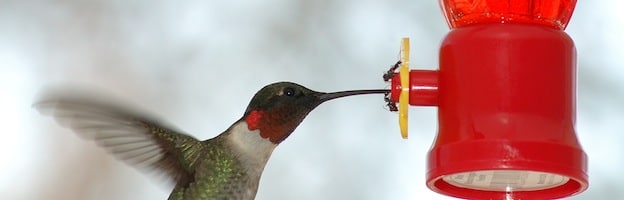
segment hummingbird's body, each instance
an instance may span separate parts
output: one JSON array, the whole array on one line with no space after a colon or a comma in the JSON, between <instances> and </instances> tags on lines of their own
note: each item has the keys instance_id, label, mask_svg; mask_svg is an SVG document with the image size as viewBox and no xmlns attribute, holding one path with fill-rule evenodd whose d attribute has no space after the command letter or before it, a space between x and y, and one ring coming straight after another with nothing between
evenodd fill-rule
<instances>
[{"instance_id":1,"label":"hummingbird's body","mask_svg":"<svg viewBox=\"0 0 624 200\"><path fill-rule=\"evenodd\" d=\"M169 198L170 200L193 199L211 199L209 197L216 199L252 199L255 197L259 182L263 169L276 145L265 139L261 138L259 134L248 130L246 122L240 121L232 125L228 130L216 137L208 140L196 143L198 151L196 152L201 152L192 168L194 169L194 175L191 181L186 181L177 184ZM255 145L246 145L250 143L255 143Z\"/></svg>"},{"instance_id":2,"label":"hummingbird's body","mask_svg":"<svg viewBox=\"0 0 624 200\"><path fill-rule=\"evenodd\" d=\"M242 117L231 125L228 129L212 139L201 141L145 116L94 98L85 96L56 94L46 96L34 106L45 114L53 115L60 124L70 127L76 132L93 140L120 159L140 168L161 170L170 176L176 184L168 200L229 199L254 199L262 172L274 148L291 134L310 111L325 101L351 95L388 92L385 90L366 90L329 93L316 92L294 83L281 82L266 86L256 93Z\"/></svg>"}]
</instances>

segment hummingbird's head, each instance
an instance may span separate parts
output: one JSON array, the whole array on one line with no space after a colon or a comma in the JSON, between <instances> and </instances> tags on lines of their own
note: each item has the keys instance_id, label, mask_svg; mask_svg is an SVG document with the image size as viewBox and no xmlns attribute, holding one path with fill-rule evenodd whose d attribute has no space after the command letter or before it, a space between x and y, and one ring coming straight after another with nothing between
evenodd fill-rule
<instances>
[{"instance_id":1,"label":"hummingbird's head","mask_svg":"<svg viewBox=\"0 0 624 200\"><path fill-rule=\"evenodd\" d=\"M327 93L314 91L295 83L287 82L278 82L266 86L259 90L254 96L248 106L243 117L247 124L249 130L259 130L261 137L267 138L273 143L278 144L289 136L308 114L312 110L322 103L329 100L347 96L363 94L381 93L382 94L388 92L388 90L362 90Z\"/></svg>"}]
</instances>

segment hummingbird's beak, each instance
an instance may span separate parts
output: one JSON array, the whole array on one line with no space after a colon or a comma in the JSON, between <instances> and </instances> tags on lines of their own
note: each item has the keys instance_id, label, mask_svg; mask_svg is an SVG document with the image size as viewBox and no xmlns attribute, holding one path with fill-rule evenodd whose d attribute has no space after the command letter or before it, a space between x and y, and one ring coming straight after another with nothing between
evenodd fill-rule
<instances>
[{"instance_id":1,"label":"hummingbird's beak","mask_svg":"<svg viewBox=\"0 0 624 200\"><path fill-rule=\"evenodd\" d=\"M324 102L330 100L343 97L355 95L372 94L385 94L391 91L387 90L383 89L385 90L360 90L344 91L328 93L320 93L319 98L320 102Z\"/></svg>"}]
</instances>

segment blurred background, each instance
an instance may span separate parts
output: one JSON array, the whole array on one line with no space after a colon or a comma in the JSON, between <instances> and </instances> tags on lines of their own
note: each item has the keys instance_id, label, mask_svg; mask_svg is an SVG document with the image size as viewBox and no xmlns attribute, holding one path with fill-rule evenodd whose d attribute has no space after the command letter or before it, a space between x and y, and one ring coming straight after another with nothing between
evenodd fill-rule
<instances>
[{"instance_id":1,"label":"blurred background","mask_svg":"<svg viewBox=\"0 0 624 200\"><path fill-rule=\"evenodd\" d=\"M412 42L412 68L436 69L439 44L448 29L436 1L307 1L303 0L231 1L111 1L20 1L0 0L0 120L3 126L0 144L0 199L24 200L53 199L107 200L166 199L171 189L156 178L117 161L91 142L82 140L68 130L58 126L50 118L39 115L31 106L38 93L50 86L82 87L118 100L164 119L200 139L213 138L240 117L253 94L264 85L278 81L294 81L318 91L388 88L381 80L382 73L398 60L400 37L410 37ZM426 155L436 133L436 108L410 107L410 140L401 140L396 114L387 111L381 96L358 96L326 103L312 112L302 124L272 155L261 181L256 199L452 199L432 192L425 185ZM621 169L624 164L624 113L624 67L621 63L624 29L623 2L615 0L603 1L579 1L566 32L575 40L578 51L578 137L590 159L589 168L590 186L588 191L568 199L624 199L624 174Z\"/></svg>"}]
</instances>

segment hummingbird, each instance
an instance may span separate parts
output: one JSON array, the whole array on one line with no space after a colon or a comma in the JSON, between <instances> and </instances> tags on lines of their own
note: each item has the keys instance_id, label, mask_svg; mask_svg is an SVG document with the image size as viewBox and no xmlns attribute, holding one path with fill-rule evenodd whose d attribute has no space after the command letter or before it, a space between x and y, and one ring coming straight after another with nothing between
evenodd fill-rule
<instances>
[{"instance_id":1,"label":"hummingbird","mask_svg":"<svg viewBox=\"0 0 624 200\"><path fill-rule=\"evenodd\" d=\"M32 106L45 115L51 115L60 125L70 128L80 136L90 139L116 157L134 167L160 171L173 181L174 187L168 200L239 199L246 200L255 198L262 173L274 149L289 136L310 112L322 103L334 99L353 95L372 94L387 94L389 90L356 90L328 93L314 91L293 82L277 82L264 87L255 94L241 117L216 137L202 141L159 120L126 107L113 104L109 101L88 95L52 93L44 95Z\"/></svg>"}]
</instances>

